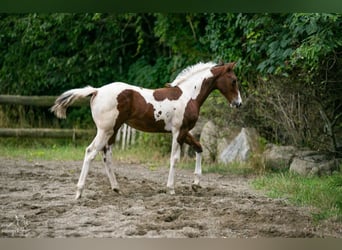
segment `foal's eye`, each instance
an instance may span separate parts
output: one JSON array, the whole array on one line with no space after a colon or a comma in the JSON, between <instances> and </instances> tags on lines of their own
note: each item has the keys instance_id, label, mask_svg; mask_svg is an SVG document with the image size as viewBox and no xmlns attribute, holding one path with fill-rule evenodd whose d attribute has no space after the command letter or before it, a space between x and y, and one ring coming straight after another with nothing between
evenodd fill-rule
<instances>
[{"instance_id":1,"label":"foal's eye","mask_svg":"<svg viewBox=\"0 0 342 250\"><path fill-rule=\"evenodd\" d=\"M233 79L232 82L233 85L236 85L237 81L236 79Z\"/></svg>"}]
</instances>

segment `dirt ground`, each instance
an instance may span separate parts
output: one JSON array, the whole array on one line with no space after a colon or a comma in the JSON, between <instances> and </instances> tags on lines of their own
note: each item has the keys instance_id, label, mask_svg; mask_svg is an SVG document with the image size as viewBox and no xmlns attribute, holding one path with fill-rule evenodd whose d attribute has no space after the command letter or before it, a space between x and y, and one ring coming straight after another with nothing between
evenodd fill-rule
<instances>
[{"instance_id":1,"label":"dirt ground","mask_svg":"<svg viewBox=\"0 0 342 250\"><path fill-rule=\"evenodd\" d=\"M76 186L82 161L46 161L32 162L0 158L0 190L1 202L0 237L148 237L214 237L243 238L266 237L333 237L342 238L342 224L332 221L314 222L308 208L300 208L288 204L285 199L271 199L251 188L249 184L252 177L244 177L232 175L204 174L202 181L202 188L195 192L190 187L193 176L192 171L176 169L176 195L168 195L165 188L168 172L168 167L161 167L153 170L141 165L115 162L118 181L122 191L120 195L111 190L101 162L96 160L91 167L82 199L74 200Z\"/></svg>"}]
</instances>

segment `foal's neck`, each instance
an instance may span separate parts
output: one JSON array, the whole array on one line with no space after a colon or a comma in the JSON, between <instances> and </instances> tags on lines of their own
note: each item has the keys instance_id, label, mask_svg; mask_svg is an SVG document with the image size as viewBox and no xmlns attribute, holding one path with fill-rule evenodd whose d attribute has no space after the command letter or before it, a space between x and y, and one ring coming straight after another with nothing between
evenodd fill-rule
<instances>
[{"instance_id":1,"label":"foal's neck","mask_svg":"<svg viewBox=\"0 0 342 250\"><path fill-rule=\"evenodd\" d=\"M214 80L211 76L210 78L204 79L201 86L201 89L196 99L195 99L198 103L200 108L202 105L209 95L215 88L214 84L213 83Z\"/></svg>"}]
</instances>

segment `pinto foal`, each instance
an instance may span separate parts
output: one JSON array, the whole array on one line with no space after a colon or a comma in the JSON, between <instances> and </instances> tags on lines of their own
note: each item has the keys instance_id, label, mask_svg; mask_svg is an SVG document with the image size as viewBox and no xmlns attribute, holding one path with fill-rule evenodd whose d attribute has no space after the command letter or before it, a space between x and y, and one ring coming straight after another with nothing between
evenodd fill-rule
<instances>
[{"instance_id":1,"label":"pinto foal","mask_svg":"<svg viewBox=\"0 0 342 250\"><path fill-rule=\"evenodd\" d=\"M184 69L168 87L153 90L139 87L120 82L116 82L105 85L99 88L87 87L67 91L57 98L51 109L58 118L66 118L66 109L76 100L91 95L90 105L93 119L97 128L97 133L91 144L87 147L81 172L77 186L76 199L81 198L90 163L98 153L102 151L104 166L113 190L119 192L119 186L112 170L113 165L112 161L111 146L114 142L117 133L122 124L125 123L132 127L145 132L167 132L172 133L172 145L170 161L170 167L167 186L171 194L174 194L174 168L180 157L181 144L186 143L193 147L196 153L196 160L193 187L200 185L201 167L201 158L202 146L189 132L195 125L198 119L201 106L211 92L216 89L220 91L232 106L239 107L242 102L238 87L237 79L233 70L235 63L217 64L210 62L208 63L199 63Z\"/></svg>"}]
</instances>

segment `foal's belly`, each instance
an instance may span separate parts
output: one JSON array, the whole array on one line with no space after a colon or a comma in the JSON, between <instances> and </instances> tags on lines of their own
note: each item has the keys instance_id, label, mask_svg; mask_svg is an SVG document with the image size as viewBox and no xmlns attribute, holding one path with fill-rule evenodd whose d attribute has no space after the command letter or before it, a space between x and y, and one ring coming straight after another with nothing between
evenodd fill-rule
<instances>
[{"instance_id":1,"label":"foal's belly","mask_svg":"<svg viewBox=\"0 0 342 250\"><path fill-rule=\"evenodd\" d=\"M171 130L166 130L166 126L164 121L160 120L151 122L152 121L142 120L132 119L125 122L127 123L125 124L129 125L129 126L141 131L146 132L164 133L171 132Z\"/></svg>"}]
</instances>

